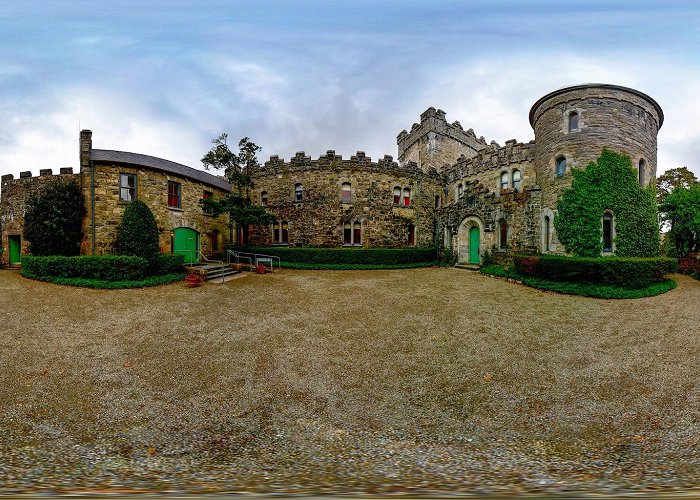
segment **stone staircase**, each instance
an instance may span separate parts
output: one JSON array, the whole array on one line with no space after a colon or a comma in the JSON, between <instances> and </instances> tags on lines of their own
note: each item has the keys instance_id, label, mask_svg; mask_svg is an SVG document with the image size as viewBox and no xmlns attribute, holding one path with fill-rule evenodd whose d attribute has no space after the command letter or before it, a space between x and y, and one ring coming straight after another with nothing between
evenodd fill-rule
<instances>
[{"instance_id":1,"label":"stone staircase","mask_svg":"<svg viewBox=\"0 0 700 500\"><path fill-rule=\"evenodd\" d=\"M481 266L480 265L472 264L455 264L455 268L478 272Z\"/></svg>"},{"instance_id":2,"label":"stone staircase","mask_svg":"<svg viewBox=\"0 0 700 500\"><path fill-rule=\"evenodd\" d=\"M241 271L229 265L224 264L223 269L220 263L195 263L187 266L188 267L192 267L198 269L201 273L205 275L205 280L209 281L213 280L224 281L230 277L240 273Z\"/></svg>"}]
</instances>

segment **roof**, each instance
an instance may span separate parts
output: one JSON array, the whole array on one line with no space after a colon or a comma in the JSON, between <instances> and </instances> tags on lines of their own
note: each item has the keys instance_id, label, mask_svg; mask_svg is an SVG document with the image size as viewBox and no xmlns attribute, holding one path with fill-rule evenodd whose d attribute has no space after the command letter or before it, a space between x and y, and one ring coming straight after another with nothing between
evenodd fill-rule
<instances>
[{"instance_id":1,"label":"roof","mask_svg":"<svg viewBox=\"0 0 700 500\"><path fill-rule=\"evenodd\" d=\"M227 181L221 178L203 171L195 169L191 167L167 160L147 155L120 151L96 149L92 149L90 159L94 161L101 162L127 164L140 166L163 172L168 173L195 180L204 184L218 188L227 191L231 191L231 186Z\"/></svg>"},{"instance_id":2,"label":"roof","mask_svg":"<svg viewBox=\"0 0 700 500\"><path fill-rule=\"evenodd\" d=\"M584 84L565 87L556 90L547 94L539 99L531 108L529 115L530 124L534 127L534 114L536 109L545 101L555 96L572 91L580 90L588 88L599 88L611 90L624 91L636 95L649 102L654 108L657 111L659 119L659 129L663 125L664 119L663 111L659 104L652 98L648 95L638 90L618 85L595 83L590 83L588 84Z\"/></svg>"}]
</instances>

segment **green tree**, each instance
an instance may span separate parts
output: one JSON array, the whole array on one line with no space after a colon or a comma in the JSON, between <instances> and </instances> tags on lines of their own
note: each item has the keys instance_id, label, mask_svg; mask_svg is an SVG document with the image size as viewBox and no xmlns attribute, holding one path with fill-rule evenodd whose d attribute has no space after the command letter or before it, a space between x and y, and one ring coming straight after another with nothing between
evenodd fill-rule
<instances>
[{"instance_id":1,"label":"green tree","mask_svg":"<svg viewBox=\"0 0 700 500\"><path fill-rule=\"evenodd\" d=\"M146 259L152 267L156 266L159 249L159 234L157 224L154 216L148 205L142 201L138 200L130 203L126 206L118 232L116 244L116 250L118 254L137 256Z\"/></svg>"},{"instance_id":2,"label":"green tree","mask_svg":"<svg viewBox=\"0 0 700 500\"><path fill-rule=\"evenodd\" d=\"M25 202L26 208L24 219L24 237L29 243L29 251L34 255L40 256L57 255L71 256L80 254L80 246L82 239L82 223L86 213L84 194L77 182L58 179L47 184L41 191L31 194Z\"/></svg>"},{"instance_id":3,"label":"green tree","mask_svg":"<svg viewBox=\"0 0 700 500\"><path fill-rule=\"evenodd\" d=\"M595 257L601 255L602 247L602 217L606 211L611 211L614 217L615 237L615 254L619 256L636 257L658 256L659 250L658 214L653 187L643 188L638 183L637 171L633 167L629 157L604 149L597 162L592 162L584 169L572 169L573 180L571 187L567 189L557 203L558 212L554 221L558 236L567 251L577 256Z\"/></svg>"},{"instance_id":4,"label":"green tree","mask_svg":"<svg viewBox=\"0 0 700 500\"><path fill-rule=\"evenodd\" d=\"M669 234L674 241L678 257L687 257L689 252L700 251L700 183L696 183L686 187L677 187L667 196L664 203L659 207L664 218L670 225Z\"/></svg>"},{"instance_id":5,"label":"green tree","mask_svg":"<svg viewBox=\"0 0 700 500\"><path fill-rule=\"evenodd\" d=\"M657 196L657 202L659 205L663 204L667 196L676 188L688 188L692 185L698 183L698 180L694 173L684 166L684 167L669 169L657 178L656 184Z\"/></svg>"},{"instance_id":6,"label":"green tree","mask_svg":"<svg viewBox=\"0 0 700 500\"><path fill-rule=\"evenodd\" d=\"M239 153L233 153L227 145L227 134L225 133L212 140L213 146L211 150L207 152L201 160L205 168L223 169L226 177L234 188L234 192L219 200L207 199L200 200L200 204L209 212L215 215L226 213L230 216L228 224L230 229L243 228L243 243L248 244L249 225L270 224L274 219L274 215L270 214L264 207L254 205L250 198L250 191L254 186L252 176L260 166L256 154L262 149L245 136L238 143Z\"/></svg>"}]
</instances>

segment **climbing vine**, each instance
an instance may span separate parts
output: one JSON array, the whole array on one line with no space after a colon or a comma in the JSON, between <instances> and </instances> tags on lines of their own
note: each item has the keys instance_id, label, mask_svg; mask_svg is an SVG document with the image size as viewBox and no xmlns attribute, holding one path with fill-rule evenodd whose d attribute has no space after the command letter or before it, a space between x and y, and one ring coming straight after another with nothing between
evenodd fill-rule
<instances>
[{"instance_id":1,"label":"climbing vine","mask_svg":"<svg viewBox=\"0 0 700 500\"><path fill-rule=\"evenodd\" d=\"M607 211L613 214L615 231L614 247L616 256L631 257L646 257L657 256L659 252L658 216L653 186L644 188L639 185L637 173L629 157L605 149L596 162L592 162L584 169L574 169L572 185L557 202L558 213L553 220L559 239L567 251L577 256L588 257L600 256L603 247L602 234L602 216Z\"/></svg>"}]
</instances>

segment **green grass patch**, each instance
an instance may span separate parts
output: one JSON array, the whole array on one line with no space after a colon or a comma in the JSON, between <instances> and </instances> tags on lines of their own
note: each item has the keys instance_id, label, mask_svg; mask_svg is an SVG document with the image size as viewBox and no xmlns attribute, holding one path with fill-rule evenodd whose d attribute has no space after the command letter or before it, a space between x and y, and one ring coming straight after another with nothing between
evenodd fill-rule
<instances>
[{"instance_id":1,"label":"green grass patch","mask_svg":"<svg viewBox=\"0 0 700 500\"><path fill-rule=\"evenodd\" d=\"M62 285L100 289L117 289L140 288L167 284L183 280L187 274L183 272L174 273L158 276L154 276L138 280L127 280L113 281L97 279L83 278L69 278L54 276L43 276L35 275L22 269L21 274L25 277L36 280Z\"/></svg>"},{"instance_id":2,"label":"green grass patch","mask_svg":"<svg viewBox=\"0 0 700 500\"><path fill-rule=\"evenodd\" d=\"M676 287L677 283L670 278L641 288L630 289L616 286L584 283L553 281L535 277L521 276L512 269L506 269L498 265L492 265L481 268L480 272L483 274L518 280L523 284L537 289L550 291L564 294L606 299L632 299L659 295L667 292Z\"/></svg>"},{"instance_id":3,"label":"green grass patch","mask_svg":"<svg viewBox=\"0 0 700 500\"><path fill-rule=\"evenodd\" d=\"M283 261L280 266L284 269L323 270L385 270L398 269L421 268L437 266L438 262L424 262L397 264L369 264L349 263L345 264L327 263L310 263L288 262Z\"/></svg>"}]
</instances>

